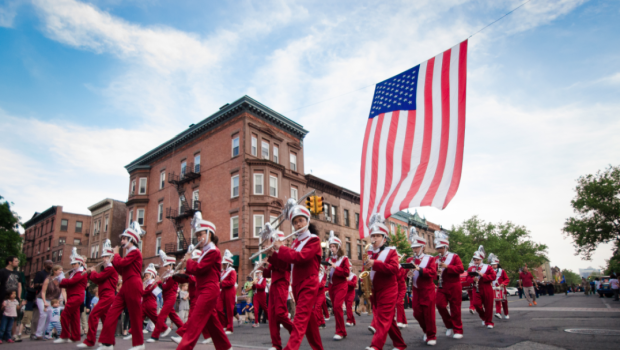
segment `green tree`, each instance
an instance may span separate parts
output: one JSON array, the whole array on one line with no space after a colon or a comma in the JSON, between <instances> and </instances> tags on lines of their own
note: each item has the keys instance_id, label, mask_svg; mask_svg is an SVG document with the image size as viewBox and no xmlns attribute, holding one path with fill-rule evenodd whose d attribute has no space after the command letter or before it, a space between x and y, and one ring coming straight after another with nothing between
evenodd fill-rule
<instances>
[{"instance_id":1,"label":"green tree","mask_svg":"<svg viewBox=\"0 0 620 350\"><path fill-rule=\"evenodd\" d=\"M413 254L410 244L408 240L406 232L405 232L399 227L397 229L395 234L390 234L390 245L396 247L397 252L406 256L407 258L412 256ZM406 259L402 259L403 262Z\"/></svg>"},{"instance_id":2,"label":"green tree","mask_svg":"<svg viewBox=\"0 0 620 350\"><path fill-rule=\"evenodd\" d=\"M589 260L592 254L599 244L612 242L620 249L620 167L610 167L604 171L600 171L595 174L589 174L578 178L575 198L570 202L577 216L566 219L563 230L566 235L573 238L576 255L583 255L585 260Z\"/></svg>"},{"instance_id":3,"label":"green tree","mask_svg":"<svg viewBox=\"0 0 620 350\"><path fill-rule=\"evenodd\" d=\"M11 209L10 203L4 200L4 198L0 195L0 260L1 264L4 264L5 259L10 256L18 256L22 267L25 263L25 256L22 251L22 240L15 226L19 223L19 217Z\"/></svg>"},{"instance_id":4,"label":"green tree","mask_svg":"<svg viewBox=\"0 0 620 350\"><path fill-rule=\"evenodd\" d=\"M523 226L517 225L511 222L501 223L487 223L475 216L456 227L453 227L449 236L450 244L450 251L457 253L462 260L466 269L474 253L480 245L484 246L487 258L491 252L499 257L501 266L507 273L511 281L511 285L515 285L518 278L519 269L527 263L529 268L536 268L548 260L546 256L547 245L535 243L531 239L529 230Z\"/></svg>"},{"instance_id":5,"label":"green tree","mask_svg":"<svg viewBox=\"0 0 620 350\"><path fill-rule=\"evenodd\" d=\"M573 285L571 284L579 285L581 282L581 276L569 269L563 269L562 272L563 277L564 275L565 280L568 285Z\"/></svg>"},{"instance_id":6,"label":"green tree","mask_svg":"<svg viewBox=\"0 0 620 350\"><path fill-rule=\"evenodd\" d=\"M620 256L616 254L609 259L606 260L607 266L604 271L604 275L608 276L612 273L616 273L616 274L620 273Z\"/></svg>"}]
</instances>

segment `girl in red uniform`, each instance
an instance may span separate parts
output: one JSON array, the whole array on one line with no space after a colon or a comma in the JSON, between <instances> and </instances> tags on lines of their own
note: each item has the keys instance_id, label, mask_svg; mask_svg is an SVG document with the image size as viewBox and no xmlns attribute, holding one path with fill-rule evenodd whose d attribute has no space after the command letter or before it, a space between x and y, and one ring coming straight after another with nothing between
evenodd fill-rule
<instances>
[{"instance_id":1,"label":"girl in red uniform","mask_svg":"<svg viewBox=\"0 0 620 350\"><path fill-rule=\"evenodd\" d=\"M113 249L114 255L112 259L112 263L114 267L121 275L123 283L119 292L116 296L107 314L99 340L100 346L97 350L113 350L115 342L115 332L117 323L120 315L126 307L129 312L131 326L135 331L132 340L133 347L129 350L144 350L144 344L143 333L137 330L142 330L142 311L141 306L143 287L141 277L143 259L138 246L144 233L137 221L134 221L131 226L125 230L121 236L121 243L126 250L125 257L121 258L119 254L119 246Z\"/></svg>"},{"instance_id":2,"label":"girl in red uniform","mask_svg":"<svg viewBox=\"0 0 620 350\"><path fill-rule=\"evenodd\" d=\"M393 344L395 350L402 350L407 347L404 341L394 318L398 292L397 277L399 270L399 260L395 247L388 247L386 243L389 233L388 227L383 224L382 220L378 214L373 214L378 220L371 218L371 222L376 221L369 227L371 242L371 247L368 251L368 259L365 264L364 268L369 271L372 284L372 300L374 328L374 333L371 344L366 350L383 350L388 334L392 340Z\"/></svg>"},{"instance_id":3,"label":"girl in red uniform","mask_svg":"<svg viewBox=\"0 0 620 350\"><path fill-rule=\"evenodd\" d=\"M356 325L355 319L353 315L353 305L355 298L355 289L357 286L357 276L353 271L353 267L351 265L349 275L347 279L347 293L345 301L347 313L347 319L346 326L350 327Z\"/></svg>"},{"instance_id":4,"label":"girl in red uniform","mask_svg":"<svg viewBox=\"0 0 620 350\"><path fill-rule=\"evenodd\" d=\"M457 254L448 252L449 242L447 235L440 231L435 231L435 247L439 254L436 258L438 269L438 277L441 281L436 293L436 302L437 308L447 329L446 336L456 339L461 339L463 336L463 329L461 317L462 291L460 276L464 271L464 267L460 258ZM449 311L447 307L449 303Z\"/></svg>"},{"instance_id":5,"label":"girl in red uniform","mask_svg":"<svg viewBox=\"0 0 620 350\"><path fill-rule=\"evenodd\" d=\"M255 318L254 324L251 326L255 328L259 327L260 311L267 312L266 296L266 292L265 292L267 280L263 276L261 270L256 270L254 278L254 282L252 286L253 294L253 302Z\"/></svg>"},{"instance_id":6,"label":"girl in red uniform","mask_svg":"<svg viewBox=\"0 0 620 350\"><path fill-rule=\"evenodd\" d=\"M169 317L172 322L177 326L177 329L182 327L183 323L174 308L178 292L178 283L171 277L176 263L176 258L167 256L163 250L160 250L160 258L161 258L164 271L162 274L164 280L157 283L163 294L163 305L157 317L156 326L151 336L152 337L146 341L149 343L157 342L160 336L165 337L170 333L172 329L166 325L166 319Z\"/></svg>"},{"instance_id":7,"label":"girl in red uniform","mask_svg":"<svg viewBox=\"0 0 620 350\"><path fill-rule=\"evenodd\" d=\"M335 236L333 231L330 231L329 244L331 255L328 261L330 263L329 274L329 295L332 302L332 308L336 325L336 333L332 339L338 341L344 339L347 335L344 318L343 305L347 294L348 288L347 280L349 276L351 265L342 246L341 240Z\"/></svg>"},{"instance_id":8,"label":"girl in red uniform","mask_svg":"<svg viewBox=\"0 0 620 350\"><path fill-rule=\"evenodd\" d=\"M319 288L317 294L317 299L315 307L315 312L318 324L319 324L319 329L323 329L326 328L325 322L329 320L329 317L324 317L324 304L326 308L325 286L327 282L327 274L323 265L321 264L318 278L320 282L319 283Z\"/></svg>"},{"instance_id":9,"label":"girl in red uniform","mask_svg":"<svg viewBox=\"0 0 620 350\"><path fill-rule=\"evenodd\" d=\"M473 284L473 278L470 274L476 271L476 266L474 262L473 257L468 265L468 267L467 271L468 275L466 281L467 285L471 286L470 287L467 291L468 295L468 298L470 302L469 307L469 311L471 314L475 314L476 310L473 301L473 296L472 292L474 291Z\"/></svg>"},{"instance_id":10,"label":"girl in red uniform","mask_svg":"<svg viewBox=\"0 0 620 350\"><path fill-rule=\"evenodd\" d=\"M231 349L231 345L217 316L216 305L220 293L221 255L217 247L218 239L215 235L215 225L209 221L203 220L201 214L197 211L192 222L198 242L197 248L202 250L202 254L195 263L191 258L191 253L186 254L185 258L186 264L186 274L195 276L198 296L195 305L195 309L189 317L185 331L176 350L190 350L194 348L201 333L206 328L213 341L216 350L226 350Z\"/></svg>"},{"instance_id":11,"label":"girl in red uniform","mask_svg":"<svg viewBox=\"0 0 620 350\"><path fill-rule=\"evenodd\" d=\"M91 311L88 320L89 327L87 337L83 342L76 347L81 348L87 348L94 347L96 342L96 334L100 318L105 324L106 315L114 299L118 280L118 274L110 262L113 252L110 241L108 238L104 243L102 252L103 266L103 271L97 274L93 268L88 269L87 276L93 283L97 284L99 300L95 307Z\"/></svg>"},{"instance_id":12,"label":"girl in red uniform","mask_svg":"<svg viewBox=\"0 0 620 350\"><path fill-rule=\"evenodd\" d=\"M507 292L506 288L510 281L507 273L503 270L499 264L499 258L491 254L493 257L490 256L492 268L496 271L496 278L492 286L501 288L503 300L495 300L496 311L495 316L500 319L502 318L501 311L503 305L505 319L509 319L508 303L507 298Z\"/></svg>"},{"instance_id":13,"label":"girl in red uniform","mask_svg":"<svg viewBox=\"0 0 620 350\"><path fill-rule=\"evenodd\" d=\"M83 273L86 259L77 254L77 250L74 246L71 257L71 265L73 269L67 278L62 279L59 286L66 289L67 301L60 321L62 329L59 339L55 340L54 343L59 343L76 342L81 340L80 323L80 306L84 301L85 291L87 284L87 275Z\"/></svg>"},{"instance_id":14,"label":"girl in red uniform","mask_svg":"<svg viewBox=\"0 0 620 350\"><path fill-rule=\"evenodd\" d=\"M162 293L158 285L159 278L154 264L151 263L145 270L143 280L142 303L141 309L142 309L143 320L149 318L154 325L156 325L158 316L157 309L157 296ZM129 334L122 339L126 340L133 339L131 326L128 331ZM145 328L142 333L149 333Z\"/></svg>"},{"instance_id":15,"label":"girl in red uniform","mask_svg":"<svg viewBox=\"0 0 620 350\"><path fill-rule=\"evenodd\" d=\"M226 330L225 334L229 335L233 333L233 317L235 305L236 291L235 287L237 279L237 275L235 269L232 267L233 263L233 255L229 250L225 250L222 262L222 271L220 281L221 292L217 308L220 322Z\"/></svg>"},{"instance_id":16,"label":"girl in red uniform","mask_svg":"<svg viewBox=\"0 0 620 350\"><path fill-rule=\"evenodd\" d=\"M493 317L493 309L494 295L492 285L496 278L496 273L489 265L483 264L483 260L485 257L485 253L482 244L474 254L473 259L476 265L475 276L473 276L473 282L478 285L478 288L474 287L473 294L473 303L482 321L482 325L490 329L494 328Z\"/></svg>"},{"instance_id":17,"label":"girl in red uniform","mask_svg":"<svg viewBox=\"0 0 620 350\"><path fill-rule=\"evenodd\" d=\"M404 301L407 289L406 283L407 275L409 271L406 269L401 268L399 263L399 272L397 277L398 287L398 297L396 307L396 312L397 326L402 329L407 327L408 325L404 307ZM398 256L400 262L403 255L399 254Z\"/></svg>"},{"instance_id":18,"label":"girl in red uniform","mask_svg":"<svg viewBox=\"0 0 620 350\"><path fill-rule=\"evenodd\" d=\"M310 222L310 213L308 209L296 204L289 212L289 219L298 235L294 241L291 248L284 246L281 240L275 241L272 256L273 261L280 261L286 264L291 264L292 286L296 304L296 311L293 323L293 330L284 350L298 350L305 334L311 349L318 350L323 350L316 314L314 313L319 285L318 275L322 252L319 238L308 230Z\"/></svg>"}]
</instances>

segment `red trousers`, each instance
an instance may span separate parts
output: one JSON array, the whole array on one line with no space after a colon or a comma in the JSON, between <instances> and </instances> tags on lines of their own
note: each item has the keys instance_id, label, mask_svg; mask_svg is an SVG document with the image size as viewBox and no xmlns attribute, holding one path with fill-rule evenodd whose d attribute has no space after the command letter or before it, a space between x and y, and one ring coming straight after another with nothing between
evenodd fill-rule
<instances>
[{"instance_id":1,"label":"red trousers","mask_svg":"<svg viewBox=\"0 0 620 350\"><path fill-rule=\"evenodd\" d=\"M496 313L501 314L501 313L502 305L504 310L504 315L506 315L506 317L509 313L508 308L508 302L507 300L504 300L500 301L495 301L496 309Z\"/></svg>"},{"instance_id":2,"label":"red trousers","mask_svg":"<svg viewBox=\"0 0 620 350\"><path fill-rule=\"evenodd\" d=\"M152 321L154 325L157 325L158 318L157 309L157 303L155 299L151 299L150 301L144 302L142 304L142 313L143 317L142 320L148 318ZM132 334L132 331L131 326L128 331L129 334ZM142 323L141 326L140 330L142 330Z\"/></svg>"},{"instance_id":3,"label":"red trousers","mask_svg":"<svg viewBox=\"0 0 620 350\"><path fill-rule=\"evenodd\" d=\"M233 320L234 316L235 300L235 296L236 292L235 288L231 288L228 290L222 290L219 298L218 299L217 309L220 322L224 327L228 331L233 332Z\"/></svg>"},{"instance_id":4,"label":"red trousers","mask_svg":"<svg viewBox=\"0 0 620 350\"><path fill-rule=\"evenodd\" d=\"M326 304L326 300L324 290L323 288L320 288L317 294L316 304L314 308L315 314L317 319L318 325L324 325L325 323L325 319L323 313L324 308L323 307L327 308ZM329 317L329 313L328 312L325 317Z\"/></svg>"},{"instance_id":5,"label":"red trousers","mask_svg":"<svg viewBox=\"0 0 620 350\"><path fill-rule=\"evenodd\" d=\"M315 309L316 308L318 289L318 283L308 280L292 288L296 303L296 311L293 324L293 329L288 342L284 350L298 350L305 335L312 350L323 350Z\"/></svg>"},{"instance_id":6,"label":"red trousers","mask_svg":"<svg viewBox=\"0 0 620 350\"><path fill-rule=\"evenodd\" d=\"M269 325L269 329L272 341L272 344L276 349L281 350L282 346L280 334L280 324L290 333L293 331L293 322L288 317L287 301L288 297L288 283L284 280L280 280L270 286L269 295L268 311Z\"/></svg>"},{"instance_id":7,"label":"red trousers","mask_svg":"<svg viewBox=\"0 0 620 350\"><path fill-rule=\"evenodd\" d=\"M253 302L255 317L255 323L258 324L259 322L259 317L261 308L264 312L267 312L266 297L264 292L260 293L255 293L253 297ZM267 313L267 319L269 315Z\"/></svg>"},{"instance_id":8,"label":"red trousers","mask_svg":"<svg viewBox=\"0 0 620 350\"><path fill-rule=\"evenodd\" d=\"M334 316L335 320L336 330L335 334L344 337L348 336L347 335L344 318L343 306L346 296L348 288L347 283L342 283L338 285L331 284L329 288L329 293L332 304L332 309Z\"/></svg>"},{"instance_id":9,"label":"red trousers","mask_svg":"<svg viewBox=\"0 0 620 350\"><path fill-rule=\"evenodd\" d=\"M427 291L423 290L421 291L413 287L412 299L413 313L414 317L418 322L424 333L427 337L427 340L436 340L436 331L435 308L435 291L431 290Z\"/></svg>"},{"instance_id":10,"label":"red trousers","mask_svg":"<svg viewBox=\"0 0 620 350\"><path fill-rule=\"evenodd\" d=\"M132 346L142 345L144 342L142 330L142 324L143 320L141 304L142 299L141 292L143 287L140 278L131 278L124 282L119 293L116 296L107 314L102 331L99 338L99 343L104 344L115 344L115 333L118 320L125 307L128 309L129 313L131 328L137 330L132 338Z\"/></svg>"},{"instance_id":11,"label":"red trousers","mask_svg":"<svg viewBox=\"0 0 620 350\"><path fill-rule=\"evenodd\" d=\"M186 322L183 326L177 329L176 332L178 336L183 337L186 331L188 326L188 322ZM189 320L195 308L195 304L190 301L190 307L188 315L188 320ZM205 340L210 338L210 336L206 327L205 327L202 332L203 336Z\"/></svg>"},{"instance_id":12,"label":"red trousers","mask_svg":"<svg viewBox=\"0 0 620 350\"><path fill-rule=\"evenodd\" d=\"M81 341L80 322L80 307L83 302L83 298L72 296L74 297L69 297L64 309L60 318L62 330L59 338L66 339L70 339L73 341Z\"/></svg>"},{"instance_id":13,"label":"red trousers","mask_svg":"<svg viewBox=\"0 0 620 350\"><path fill-rule=\"evenodd\" d=\"M347 313L347 322L355 325L356 323L355 318L353 314L353 305L355 298L355 289L351 289L347 291L347 294L345 300L346 307Z\"/></svg>"},{"instance_id":14,"label":"red trousers","mask_svg":"<svg viewBox=\"0 0 620 350\"><path fill-rule=\"evenodd\" d=\"M174 306L176 301L174 298L170 300L164 300L164 303L157 317L157 321L156 326L150 338L159 339L160 334L168 329L166 322L166 320L169 316L171 320L179 329L183 326L183 322L174 310Z\"/></svg>"},{"instance_id":15,"label":"red trousers","mask_svg":"<svg viewBox=\"0 0 620 350\"><path fill-rule=\"evenodd\" d=\"M493 320L493 311L494 295L492 287L490 285L486 285L480 284L479 289L479 293L474 292L472 293L474 306L479 316L485 323L485 325L494 325Z\"/></svg>"},{"instance_id":16,"label":"red trousers","mask_svg":"<svg viewBox=\"0 0 620 350\"><path fill-rule=\"evenodd\" d=\"M453 329L454 333L459 334L463 334L463 329L461 315L462 293L462 288L459 281L459 283L449 284L443 283L443 288L438 288L436 294L436 305L438 310L447 329ZM448 303L450 307L450 311L447 310Z\"/></svg>"},{"instance_id":17,"label":"red trousers","mask_svg":"<svg viewBox=\"0 0 620 350\"><path fill-rule=\"evenodd\" d=\"M97 330L100 318L103 324L105 323L106 315L108 311L114 300L114 294L101 298L96 305L91 311L88 320L88 324L89 326L87 336L84 343L92 347L95 345L97 338Z\"/></svg>"},{"instance_id":18,"label":"red trousers","mask_svg":"<svg viewBox=\"0 0 620 350\"><path fill-rule=\"evenodd\" d=\"M470 290L467 290L468 296L470 302L469 309L471 310L475 310L474 304L473 302L472 289L468 289Z\"/></svg>"},{"instance_id":19,"label":"red trousers","mask_svg":"<svg viewBox=\"0 0 620 350\"><path fill-rule=\"evenodd\" d=\"M325 294L323 291L322 296L323 294L322 305L322 309L324 317L325 318L329 318L330 316L329 311L326 300ZM323 322L324 324L324 320L323 318Z\"/></svg>"},{"instance_id":20,"label":"red trousers","mask_svg":"<svg viewBox=\"0 0 620 350\"><path fill-rule=\"evenodd\" d=\"M186 324L187 325L182 335L182 339L176 350L193 350L200 335L205 330L207 329L213 340L213 344L216 350L227 350L232 347L217 316L215 308L220 291L215 289L213 293L203 293L198 296L194 310L191 314ZM177 334L179 334L177 329Z\"/></svg>"},{"instance_id":21,"label":"red trousers","mask_svg":"<svg viewBox=\"0 0 620 350\"><path fill-rule=\"evenodd\" d=\"M373 294L371 298L373 310L373 326L376 331L372 338L371 347L378 350L382 350L388 335L392 341L394 348L403 349L407 347L403 339L400 331L394 318L395 314L396 298L398 294L398 290L395 288L389 288L382 291L373 290Z\"/></svg>"},{"instance_id":22,"label":"red trousers","mask_svg":"<svg viewBox=\"0 0 620 350\"><path fill-rule=\"evenodd\" d=\"M408 324L407 320L404 307L404 303L406 292L406 288L402 288L404 289L399 289L398 294L396 305L396 315L397 323Z\"/></svg>"}]
</instances>

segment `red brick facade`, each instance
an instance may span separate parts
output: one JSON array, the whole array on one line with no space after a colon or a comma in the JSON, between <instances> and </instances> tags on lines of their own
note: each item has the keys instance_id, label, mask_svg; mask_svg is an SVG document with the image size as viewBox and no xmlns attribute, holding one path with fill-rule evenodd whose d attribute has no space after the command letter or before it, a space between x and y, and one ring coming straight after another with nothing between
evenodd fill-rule
<instances>
[{"instance_id":1,"label":"red brick facade","mask_svg":"<svg viewBox=\"0 0 620 350\"><path fill-rule=\"evenodd\" d=\"M120 245L120 235L126 227L127 219L126 217L127 213L125 202L115 200L107 198L87 208L91 211L92 223L90 229L91 233L86 251L83 254L88 257L88 262L99 263L102 252L103 243L106 239L110 239L112 247Z\"/></svg>"}]
</instances>

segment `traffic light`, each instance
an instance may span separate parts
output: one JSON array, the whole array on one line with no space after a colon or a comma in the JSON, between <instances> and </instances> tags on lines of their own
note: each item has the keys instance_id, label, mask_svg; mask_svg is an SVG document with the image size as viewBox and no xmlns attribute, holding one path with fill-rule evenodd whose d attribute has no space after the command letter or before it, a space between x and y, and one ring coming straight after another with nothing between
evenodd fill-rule
<instances>
[{"instance_id":1,"label":"traffic light","mask_svg":"<svg viewBox=\"0 0 620 350\"><path fill-rule=\"evenodd\" d=\"M305 205L308 210L312 213L314 213L314 204L315 204L312 196L310 196L306 198L306 202Z\"/></svg>"},{"instance_id":2,"label":"traffic light","mask_svg":"<svg viewBox=\"0 0 620 350\"><path fill-rule=\"evenodd\" d=\"M323 207L324 209L323 203L324 197L314 196L314 200L316 209L315 211L315 215L318 215L323 212Z\"/></svg>"}]
</instances>

